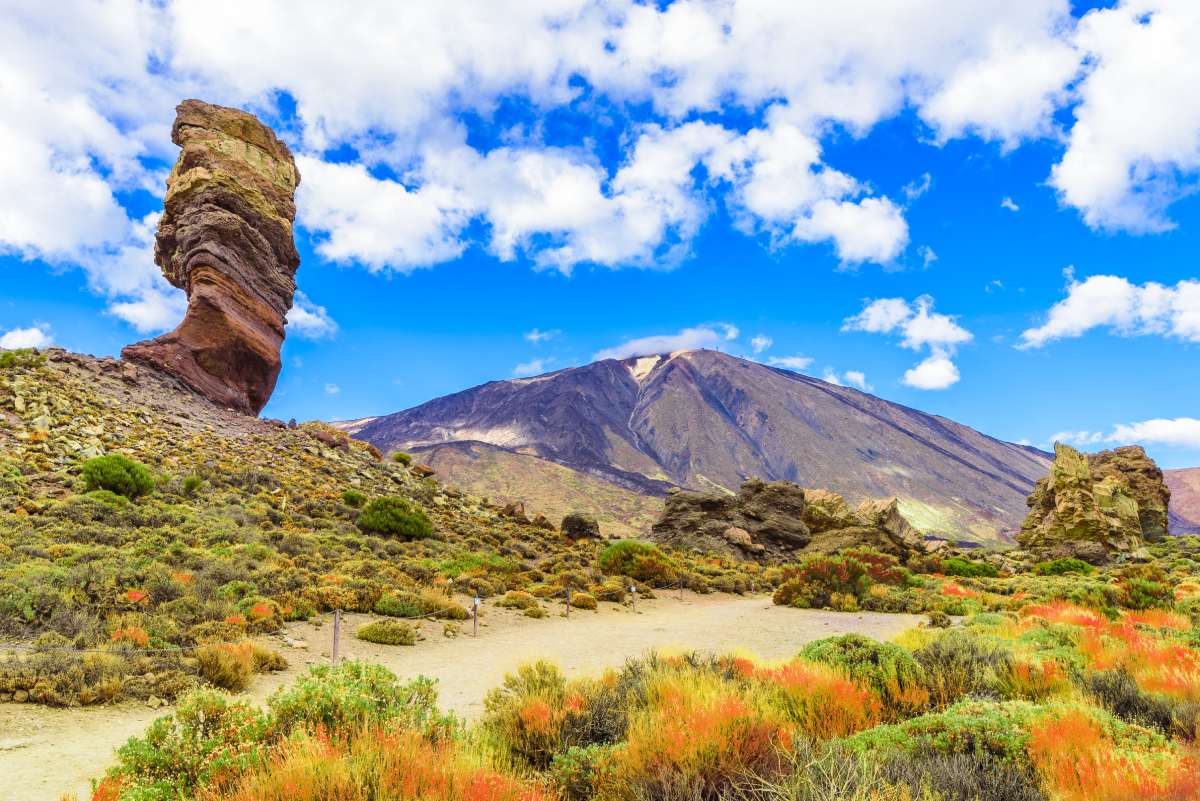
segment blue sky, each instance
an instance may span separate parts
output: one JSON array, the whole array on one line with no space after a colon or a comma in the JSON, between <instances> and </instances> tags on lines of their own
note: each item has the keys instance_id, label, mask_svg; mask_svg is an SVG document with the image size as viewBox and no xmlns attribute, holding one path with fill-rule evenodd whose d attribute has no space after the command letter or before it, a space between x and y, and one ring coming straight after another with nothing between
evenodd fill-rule
<instances>
[{"instance_id":1,"label":"blue sky","mask_svg":"<svg viewBox=\"0 0 1200 801\"><path fill-rule=\"evenodd\" d=\"M1200 465L1198 344L1200 340L1200 200L1194 192L1200 170L1199 7L1183 2L975 4L968 14L955 2L808 4L758 2L633 4L548 1L510 6L362 4L359 20L331 19L322 4L263 4L228 27L219 3L115 4L46 15L22 8L0 25L0 185L0 344L55 344L113 356L127 343L172 327L183 311L182 295L159 279L149 248L164 175L175 154L167 136L174 103L186 95L253 109L290 141L302 171L298 226L300 310L289 326L282 378L265 416L347 418L398 410L476 384L659 347L707 346L868 388L879 396L959 420L994 436L1046 446L1055 436L1092 448L1139 441L1166 467Z\"/></svg>"}]
</instances>

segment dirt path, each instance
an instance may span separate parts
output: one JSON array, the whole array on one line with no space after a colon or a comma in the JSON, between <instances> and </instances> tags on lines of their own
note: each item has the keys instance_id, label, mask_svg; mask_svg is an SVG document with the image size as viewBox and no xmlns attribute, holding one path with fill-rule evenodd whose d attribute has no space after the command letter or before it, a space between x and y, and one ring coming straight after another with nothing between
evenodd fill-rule
<instances>
[{"instance_id":1,"label":"dirt path","mask_svg":"<svg viewBox=\"0 0 1200 801\"><path fill-rule=\"evenodd\" d=\"M639 602L638 613L606 603L599 612L573 611L571 618L529 619L507 610L489 609L481 621L479 638L471 638L469 622L457 639L445 638L442 623L426 622L419 627L424 639L415 647L377 646L354 639L353 632L367 616L347 615L343 622L341 655L379 662L404 678L422 675L438 678L441 706L472 719L481 712L483 695L519 664L541 657L558 663L569 676L597 672L653 648L746 652L770 661L791 657L805 642L840 633L855 632L886 640L921 621L916 616L798 610L774 607L767 597L687 596L684 601L671 597ZM75 792L81 801L89 798L89 780L111 764L113 751L166 711L130 704L107 707L57 710L29 705L0 705L0 801L57 801L64 793ZM328 661L331 627L325 622L289 625L288 637L307 643L308 648L292 648L275 639L271 644L290 660L290 669L257 679L246 696L259 703L313 664Z\"/></svg>"}]
</instances>

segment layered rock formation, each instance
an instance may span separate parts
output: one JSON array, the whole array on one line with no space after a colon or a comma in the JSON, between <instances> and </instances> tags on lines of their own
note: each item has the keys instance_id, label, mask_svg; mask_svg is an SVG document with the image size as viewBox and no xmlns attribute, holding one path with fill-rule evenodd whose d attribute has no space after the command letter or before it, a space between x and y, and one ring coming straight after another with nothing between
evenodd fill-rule
<instances>
[{"instance_id":1,"label":"layered rock formation","mask_svg":"<svg viewBox=\"0 0 1200 801\"><path fill-rule=\"evenodd\" d=\"M1157 542L1167 535L1169 490L1163 480L1163 473L1138 445L1085 455L1068 445L1057 443L1050 475L1038 481L1027 502L1030 510L1017 539L1024 548L1044 557L1072 556L1096 563L1104 562L1115 554L1136 552L1147 542Z\"/></svg>"},{"instance_id":2,"label":"layered rock formation","mask_svg":"<svg viewBox=\"0 0 1200 801\"><path fill-rule=\"evenodd\" d=\"M767 561L790 559L805 553L831 553L855 546L868 546L904 559L926 550L922 537L900 513L898 500L865 500L853 510L841 495L825 490L807 490L787 481L764 482L755 478L743 483L737 495L679 492L667 498L663 514L652 528L653 538L663 544Z\"/></svg>"},{"instance_id":3,"label":"layered rock formation","mask_svg":"<svg viewBox=\"0 0 1200 801\"><path fill-rule=\"evenodd\" d=\"M173 375L217 404L256 415L268 401L278 376L286 315L292 304L299 258L293 241L294 193L300 179L290 151L270 129L249 113L188 99L178 106L171 140L183 149L168 179L163 214L156 233L155 260L170 283L186 291L189 305L183 322L171 333L124 348L122 357Z\"/></svg>"}]
</instances>

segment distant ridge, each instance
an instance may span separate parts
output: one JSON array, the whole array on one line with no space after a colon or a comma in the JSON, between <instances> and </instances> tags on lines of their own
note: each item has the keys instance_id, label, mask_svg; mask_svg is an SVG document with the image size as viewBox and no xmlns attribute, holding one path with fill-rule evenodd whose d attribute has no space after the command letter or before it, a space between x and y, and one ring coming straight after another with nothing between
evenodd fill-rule
<instances>
[{"instance_id":1,"label":"distant ridge","mask_svg":"<svg viewBox=\"0 0 1200 801\"><path fill-rule=\"evenodd\" d=\"M853 501L868 497L899 496L907 516L926 533L985 543L1007 541L1023 521L1027 492L1049 470L1049 453L991 438L959 423L884 400L863 392L710 350L697 350L605 361L534 377L492 382L431 401L406 411L340 424L385 451L418 449L434 460L440 445L468 441L485 443L503 451L552 462L639 494L662 495L672 486L734 491L746 478L785 479L805 486L830 488ZM473 491L487 493L472 481L460 448L453 479ZM529 461L513 460L507 482L514 495L523 482ZM528 487L531 495L546 495L547 489ZM496 470L497 456L488 450L488 461Z\"/></svg>"}]
</instances>

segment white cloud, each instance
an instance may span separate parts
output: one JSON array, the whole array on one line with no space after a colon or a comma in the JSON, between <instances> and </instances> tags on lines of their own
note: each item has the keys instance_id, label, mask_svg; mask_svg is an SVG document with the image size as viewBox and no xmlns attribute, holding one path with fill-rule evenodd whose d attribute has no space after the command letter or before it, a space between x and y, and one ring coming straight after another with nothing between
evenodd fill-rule
<instances>
[{"instance_id":1,"label":"white cloud","mask_svg":"<svg viewBox=\"0 0 1200 801\"><path fill-rule=\"evenodd\" d=\"M843 375L846 383L850 385L858 388L866 392L873 391L873 386L869 384L864 373L860 371L848 370Z\"/></svg>"},{"instance_id":2,"label":"white cloud","mask_svg":"<svg viewBox=\"0 0 1200 801\"><path fill-rule=\"evenodd\" d=\"M957 382L961 376L952 358L957 347L972 340L973 334L958 324L956 316L933 312L934 300L929 296L921 296L911 303L902 298L886 298L867 301L860 313L845 320L841 330L900 335L902 347L917 351L928 349L930 354L917 365L905 372L904 383L915 388L930 390L945 389Z\"/></svg>"},{"instance_id":3,"label":"white cloud","mask_svg":"<svg viewBox=\"0 0 1200 801\"><path fill-rule=\"evenodd\" d=\"M324 391L326 395L332 396L340 394L341 390L340 386L334 383L326 383L324 386Z\"/></svg>"},{"instance_id":4,"label":"white cloud","mask_svg":"<svg viewBox=\"0 0 1200 801\"><path fill-rule=\"evenodd\" d=\"M904 186L903 191L906 200L910 203L921 197L931 188L932 182L932 175L926 171L920 178Z\"/></svg>"},{"instance_id":5,"label":"white cloud","mask_svg":"<svg viewBox=\"0 0 1200 801\"><path fill-rule=\"evenodd\" d=\"M54 342L49 325L42 324L28 327L11 329L0 335L0 349L43 348L50 347Z\"/></svg>"},{"instance_id":6,"label":"white cloud","mask_svg":"<svg viewBox=\"0 0 1200 801\"><path fill-rule=\"evenodd\" d=\"M1106 434L1097 431L1057 432L1051 436L1051 442L1064 442L1084 446L1091 446L1103 443L1123 444L1136 443L1144 443L1187 448L1200 448L1200 419L1182 417L1173 419L1167 418L1159 418L1136 422L1115 425L1110 433Z\"/></svg>"},{"instance_id":7,"label":"white cloud","mask_svg":"<svg viewBox=\"0 0 1200 801\"><path fill-rule=\"evenodd\" d=\"M904 383L917 389L930 390L940 390L948 388L959 381L960 375L957 367L949 357L944 352L935 352L910 369L905 372L903 379Z\"/></svg>"},{"instance_id":8,"label":"white cloud","mask_svg":"<svg viewBox=\"0 0 1200 801\"><path fill-rule=\"evenodd\" d=\"M513 370L513 375L520 377L538 375L547 372L548 366L553 360L549 358L536 358L529 361L518 364Z\"/></svg>"},{"instance_id":9,"label":"white cloud","mask_svg":"<svg viewBox=\"0 0 1200 801\"><path fill-rule=\"evenodd\" d=\"M813 358L800 355L792 355L794 356L774 357L768 358L768 364L779 367L795 371L804 371L814 362Z\"/></svg>"},{"instance_id":10,"label":"white cloud","mask_svg":"<svg viewBox=\"0 0 1200 801\"><path fill-rule=\"evenodd\" d=\"M1125 0L1113 8L1093 11L1081 20L1074 40L1089 70L1077 89L1079 100L1063 157L1053 169L1050 183L1058 189L1063 202L1080 210L1086 223L1094 227L1140 232L1165 230L1172 225L1165 213L1171 202L1194 190L1200 175L1200 74L1200 4L1186 0Z\"/></svg>"},{"instance_id":11,"label":"white cloud","mask_svg":"<svg viewBox=\"0 0 1200 801\"><path fill-rule=\"evenodd\" d=\"M768 335L760 334L753 337L750 341L751 347L754 354L760 354L771 347L774 343L773 339Z\"/></svg>"},{"instance_id":12,"label":"white cloud","mask_svg":"<svg viewBox=\"0 0 1200 801\"><path fill-rule=\"evenodd\" d=\"M1180 281L1172 287L1154 282L1137 285L1122 277L1110 275L1092 276L1081 282L1074 279L1069 269L1067 296L1049 309L1044 324L1024 331L1021 336L1020 348L1037 348L1057 339L1078 337L1095 328L1106 328L1121 336L1160 335L1192 342L1200 342L1200 280L1194 279Z\"/></svg>"},{"instance_id":13,"label":"white cloud","mask_svg":"<svg viewBox=\"0 0 1200 801\"><path fill-rule=\"evenodd\" d=\"M1001 200L1000 205L1003 209L1013 212L1019 212L1020 208L1018 204L1010 197L1006 196Z\"/></svg>"},{"instance_id":14,"label":"white cloud","mask_svg":"<svg viewBox=\"0 0 1200 801\"><path fill-rule=\"evenodd\" d=\"M556 338L561 334L561 331L556 329L544 331L535 328L523 335L526 340L536 344Z\"/></svg>"},{"instance_id":15,"label":"white cloud","mask_svg":"<svg viewBox=\"0 0 1200 801\"><path fill-rule=\"evenodd\" d=\"M719 347L722 342L729 341L737 337L739 331L736 327L726 323L715 324L686 328L675 334L649 336L630 340L617 346L598 351L593 357L593 362L608 359L622 359L638 356L665 354L679 351Z\"/></svg>"},{"instance_id":16,"label":"white cloud","mask_svg":"<svg viewBox=\"0 0 1200 801\"><path fill-rule=\"evenodd\" d=\"M922 266L927 268L933 263L937 261L938 257L931 247L927 245L923 245L918 248L918 254L922 260Z\"/></svg>"},{"instance_id":17,"label":"white cloud","mask_svg":"<svg viewBox=\"0 0 1200 801\"><path fill-rule=\"evenodd\" d=\"M823 372L822 378L825 382L840 386L844 386L844 382L834 369L830 367L826 367Z\"/></svg>"},{"instance_id":18,"label":"white cloud","mask_svg":"<svg viewBox=\"0 0 1200 801\"><path fill-rule=\"evenodd\" d=\"M300 337L308 339L320 339L334 335L338 329L337 323L329 315L325 307L315 304L301 291L297 291L293 306L289 312L286 320L288 332Z\"/></svg>"}]
</instances>

